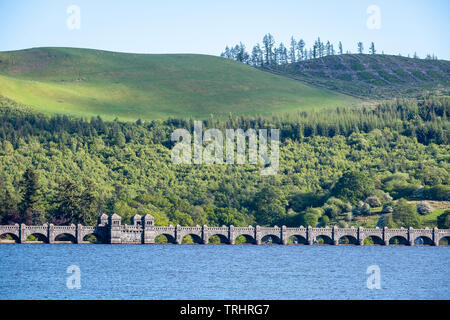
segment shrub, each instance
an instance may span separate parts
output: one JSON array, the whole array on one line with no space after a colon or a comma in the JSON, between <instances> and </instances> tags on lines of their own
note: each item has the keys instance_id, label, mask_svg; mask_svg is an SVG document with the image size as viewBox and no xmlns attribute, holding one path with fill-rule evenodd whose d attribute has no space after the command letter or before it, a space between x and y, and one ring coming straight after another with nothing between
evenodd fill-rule
<instances>
[{"instance_id":1,"label":"shrub","mask_svg":"<svg viewBox=\"0 0 450 320\"><path fill-rule=\"evenodd\" d=\"M376 196L380 200L381 204L383 204L387 202L391 202L393 200L389 193L379 189L376 189L372 195L370 196Z\"/></svg>"},{"instance_id":2,"label":"shrub","mask_svg":"<svg viewBox=\"0 0 450 320\"><path fill-rule=\"evenodd\" d=\"M406 228L411 227L415 228L420 227L420 222L415 205L408 203L405 199L401 199L396 202L393 208L392 216L395 223L401 227L405 227Z\"/></svg>"},{"instance_id":3,"label":"shrub","mask_svg":"<svg viewBox=\"0 0 450 320\"><path fill-rule=\"evenodd\" d=\"M391 202L393 199L388 192L384 194L383 200L387 202Z\"/></svg>"},{"instance_id":4,"label":"shrub","mask_svg":"<svg viewBox=\"0 0 450 320\"><path fill-rule=\"evenodd\" d=\"M315 227L317 226L318 220L318 216L314 214L309 212L310 213L305 213L303 217L304 221L303 225L306 227L310 226Z\"/></svg>"},{"instance_id":5,"label":"shrub","mask_svg":"<svg viewBox=\"0 0 450 320\"><path fill-rule=\"evenodd\" d=\"M323 214L323 210L320 208L307 208L305 212L308 213L310 213L316 215L318 217L319 217Z\"/></svg>"},{"instance_id":6,"label":"shrub","mask_svg":"<svg viewBox=\"0 0 450 320\"><path fill-rule=\"evenodd\" d=\"M392 214L386 214L384 215L383 215L378 219L377 226L381 228L386 227L391 228L395 228L396 226L393 219Z\"/></svg>"},{"instance_id":7,"label":"shrub","mask_svg":"<svg viewBox=\"0 0 450 320\"><path fill-rule=\"evenodd\" d=\"M417 205L417 212L422 215L426 215L434 211L434 209L428 202L424 201L423 201L418 204Z\"/></svg>"},{"instance_id":8,"label":"shrub","mask_svg":"<svg viewBox=\"0 0 450 320\"><path fill-rule=\"evenodd\" d=\"M381 202L379 198L377 196L373 195L366 198L365 202L372 208L380 207L381 206Z\"/></svg>"},{"instance_id":9,"label":"shrub","mask_svg":"<svg viewBox=\"0 0 450 320\"><path fill-rule=\"evenodd\" d=\"M331 218L341 214L344 213L348 212L352 210L352 207L350 203L334 197L330 197L326 202L324 207L325 213L326 214Z\"/></svg>"},{"instance_id":10,"label":"shrub","mask_svg":"<svg viewBox=\"0 0 450 320\"><path fill-rule=\"evenodd\" d=\"M386 214L394 212L393 211L393 209L391 205L389 204L385 204L382 209L381 212L382 214Z\"/></svg>"},{"instance_id":11,"label":"shrub","mask_svg":"<svg viewBox=\"0 0 450 320\"><path fill-rule=\"evenodd\" d=\"M367 203L360 201L357 206L357 207L352 210L353 214L356 215L361 215L366 216L371 214L370 207Z\"/></svg>"}]
</instances>

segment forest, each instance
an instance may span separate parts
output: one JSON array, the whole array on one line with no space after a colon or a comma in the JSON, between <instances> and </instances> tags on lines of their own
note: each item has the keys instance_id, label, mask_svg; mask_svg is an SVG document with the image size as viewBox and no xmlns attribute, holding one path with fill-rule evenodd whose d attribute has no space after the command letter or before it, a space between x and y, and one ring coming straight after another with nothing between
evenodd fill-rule
<instances>
[{"instance_id":1,"label":"forest","mask_svg":"<svg viewBox=\"0 0 450 320\"><path fill-rule=\"evenodd\" d=\"M246 226L251 224L268 225L304 226L425 227L449 228L450 164L449 129L450 97L429 95L416 99L399 99L369 107L342 107L326 111L313 110L267 117L236 117L231 114L225 119L212 118L203 121L203 128L242 128L280 128L280 168L276 176L260 176L260 165L176 165L171 162L171 132L180 127L192 132L194 119L175 119L127 122L105 121L100 117L85 119L61 115L47 116L3 97L0 101L0 218L2 224L26 223L31 224L52 223L60 225L75 223L94 225L100 213L118 213L126 224L135 213L154 215L156 225L223 225Z\"/></svg>"}]
</instances>

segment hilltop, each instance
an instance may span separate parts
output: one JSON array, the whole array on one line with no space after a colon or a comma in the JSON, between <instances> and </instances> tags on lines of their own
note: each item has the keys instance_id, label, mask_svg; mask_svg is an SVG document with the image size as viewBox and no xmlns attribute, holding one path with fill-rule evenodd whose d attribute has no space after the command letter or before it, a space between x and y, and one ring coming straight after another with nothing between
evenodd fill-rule
<instances>
[{"instance_id":1,"label":"hilltop","mask_svg":"<svg viewBox=\"0 0 450 320\"><path fill-rule=\"evenodd\" d=\"M184 118L189 117L202 118L228 116L229 112L235 115L264 115L322 107L333 107L347 105L357 102L355 98L323 88L313 86L289 78L255 69L247 65L226 59L212 56L188 54L130 54L87 49L63 48L35 48L21 51L0 52L0 94L20 103L32 106L36 110L49 114L62 113L86 117L100 115L106 119L118 118L123 120L152 119L173 117Z\"/></svg>"},{"instance_id":2,"label":"hilltop","mask_svg":"<svg viewBox=\"0 0 450 320\"><path fill-rule=\"evenodd\" d=\"M343 55L332 55L300 62L277 66L264 67L265 70L305 82L315 86L326 88L361 98L388 99L400 97L416 97L428 91L440 91L447 94L449 90L450 80L450 62L443 60L428 60L389 55L353 54L345 54Z\"/></svg>"}]
</instances>

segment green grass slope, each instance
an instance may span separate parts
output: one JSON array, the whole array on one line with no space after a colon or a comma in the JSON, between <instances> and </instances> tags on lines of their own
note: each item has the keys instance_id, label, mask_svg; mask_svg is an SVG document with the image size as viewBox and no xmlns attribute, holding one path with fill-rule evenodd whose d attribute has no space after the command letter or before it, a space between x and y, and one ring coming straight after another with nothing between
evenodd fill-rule
<instances>
[{"instance_id":1,"label":"green grass slope","mask_svg":"<svg viewBox=\"0 0 450 320\"><path fill-rule=\"evenodd\" d=\"M340 106L355 103L357 99L322 88L317 88L298 81L252 68L246 65L214 56L185 54L156 55L119 53L86 49L64 48L37 48L25 50L6 52L0 52L0 95L30 106L44 113L63 113L86 117L100 115L106 119L118 118L123 120L148 119L175 117L207 118L212 114L216 116L227 116L230 112L235 115L268 115L280 112L288 112L311 108Z\"/></svg>"},{"instance_id":2,"label":"green grass slope","mask_svg":"<svg viewBox=\"0 0 450 320\"><path fill-rule=\"evenodd\" d=\"M450 87L450 62L443 60L429 60L408 58L399 56L385 55L353 54L344 54L315 59L281 66L274 66L266 68L266 70L311 84L359 97L376 98L415 97L427 91L441 91L447 95Z\"/></svg>"}]
</instances>

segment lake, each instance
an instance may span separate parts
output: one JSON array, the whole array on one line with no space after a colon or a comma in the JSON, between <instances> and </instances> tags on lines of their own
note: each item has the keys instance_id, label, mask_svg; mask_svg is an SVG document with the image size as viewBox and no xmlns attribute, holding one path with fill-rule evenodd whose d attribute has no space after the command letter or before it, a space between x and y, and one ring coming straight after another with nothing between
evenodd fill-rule
<instances>
[{"instance_id":1,"label":"lake","mask_svg":"<svg viewBox=\"0 0 450 320\"><path fill-rule=\"evenodd\" d=\"M450 247L367 246L296 246L260 245L85 245L61 244L52 245L37 244L0 244L0 299L446 299L450 298ZM80 289L69 289L65 283L70 276L66 269L73 264L80 269ZM381 289L368 289L366 282L372 275L366 273L368 266L379 266Z\"/></svg>"}]
</instances>

